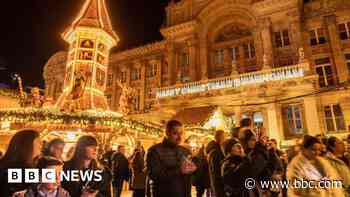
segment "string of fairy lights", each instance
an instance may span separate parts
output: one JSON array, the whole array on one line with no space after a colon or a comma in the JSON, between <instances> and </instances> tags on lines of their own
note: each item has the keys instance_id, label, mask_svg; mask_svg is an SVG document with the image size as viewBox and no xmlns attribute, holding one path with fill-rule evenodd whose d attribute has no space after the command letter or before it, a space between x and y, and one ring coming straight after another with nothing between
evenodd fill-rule
<instances>
[{"instance_id":1,"label":"string of fairy lights","mask_svg":"<svg viewBox=\"0 0 350 197\"><path fill-rule=\"evenodd\" d=\"M159 128L142 123L138 121L124 118L114 112L91 112L93 111L75 112L76 113L57 111L52 109L32 108L16 108L12 109L0 110L0 123L19 124L35 124L44 125L47 127L54 127L58 125L75 128L94 128L99 129L108 128L112 130L122 129L126 129L143 133L154 136L161 136L163 131Z\"/></svg>"}]
</instances>

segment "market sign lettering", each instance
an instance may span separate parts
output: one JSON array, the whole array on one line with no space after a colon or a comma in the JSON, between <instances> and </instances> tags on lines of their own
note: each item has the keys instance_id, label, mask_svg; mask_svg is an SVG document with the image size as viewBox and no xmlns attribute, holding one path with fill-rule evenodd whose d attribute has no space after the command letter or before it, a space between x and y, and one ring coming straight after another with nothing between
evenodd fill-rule
<instances>
[{"instance_id":1,"label":"market sign lettering","mask_svg":"<svg viewBox=\"0 0 350 197\"><path fill-rule=\"evenodd\" d=\"M180 87L174 87L164 88L158 89L156 94L157 98L172 97L181 95L199 93L214 90L230 88L236 88L241 86L262 83L270 81L276 81L289 79L303 77L304 75L304 69L301 67L286 67L288 68L278 69L274 70L268 73L264 73L244 74L236 78L232 78L228 77L229 78L215 80L215 79L205 83L201 82L185 84Z\"/></svg>"}]
</instances>

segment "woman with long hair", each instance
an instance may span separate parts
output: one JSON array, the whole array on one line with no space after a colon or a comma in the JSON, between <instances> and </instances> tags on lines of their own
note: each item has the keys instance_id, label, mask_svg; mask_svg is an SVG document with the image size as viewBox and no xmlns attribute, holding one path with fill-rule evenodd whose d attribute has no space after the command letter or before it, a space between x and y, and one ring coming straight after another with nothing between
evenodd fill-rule
<instances>
[{"instance_id":1,"label":"woman with long hair","mask_svg":"<svg viewBox=\"0 0 350 197\"><path fill-rule=\"evenodd\" d=\"M27 130L23 130L16 133L11 139L7 150L3 156L0 161L0 186L1 196L8 197L13 195L16 191L20 191L25 189L30 185L23 183L8 183L8 177L7 172L9 168L15 168L19 169L32 168L35 166L34 161L41 153L41 142L38 131L28 129Z\"/></svg>"},{"instance_id":2,"label":"woman with long hair","mask_svg":"<svg viewBox=\"0 0 350 197\"><path fill-rule=\"evenodd\" d=\"M79 170L83 171L92 170L103 170L97 161L97 151L98 143L96 139L92 136L83 136L78 139L73 155L71 159L65 163L63 167L64 171L73 170ZM69 192L71 196L81 197L94 196L102 196L107 197L111 195L107 192L110 185L110 180L107 179L105 170L102 176L102 181L98 182L90 181L82 181L82 180L75 182L67 182L63 181L62 186Z\"/></svg>"}]
</instances>

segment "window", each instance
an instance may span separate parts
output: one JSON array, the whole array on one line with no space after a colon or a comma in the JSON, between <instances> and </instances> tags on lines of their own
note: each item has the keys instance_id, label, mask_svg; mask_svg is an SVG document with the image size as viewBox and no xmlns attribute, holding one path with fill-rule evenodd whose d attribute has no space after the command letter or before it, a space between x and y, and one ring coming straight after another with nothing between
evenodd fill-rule
<instances>
[{"instance_id":1,"label":"window","mask_svg":"<svg viewBox=\"0 0 350 197\"><path fill-rule=\"evenodd\" d=\"M289 35L288 30L284 30L282 31L276 32L274 33L275 41L275 46L278 48L290 45Z\"/></svg>"},{"instance_id":2,"label":"window","mask_svg":"<svg viewBox=\"0 0 350 197\"><path fill-rule=\"evenodd\" d=\"M254 112L253 115L253 122L255 127L262 127L263 125L263 116L261 112Z\"/></svg>"},{"instance_id":3,"label":"window","mask_svg":"<svg viewBox=\"0 0 350 197\"><path fill-rule=\"evenodd\" d=\"M131 79L134 81L136 80L140 80L141 78L141 69L139 68L133 68L132 71Z\"/></svg>"},{"instance_id":4,"label":"window","mask_svg":"<svg viewBox=\"0 0 350 197\"><path fill-rule=\"evenodd\" d=\"M188 80L189 74L189 58L188 53L182 53L180 56L180 62L181 76L182 80L180 81L184 81Z\"/></svg>"},{"instance_id":5,"label":"window","mask_svg":"<svg viewBox=\"0 0 350 197\"><path fill-rule=\"evenodd\" d=\"M113 74L111 73L108 74L107 85L109 86L113 84Z\"/></svg>"},{"instance_id":6,"label":"window","mask_svg":"<svg viewBox=\"0 0 350 197\"><path fill-rule=\"evenodd\" d=\"M148 98L153 98L153 93L152 88L149 88L148 91Z\"/></svg>"},{"instance_id":7,"label":"window","mask_svg":"<svg viewBox=\"0 0 350 197\"><path fill-rule=\"evenodd\" d=\"M345 57L347 65L349 71L350 73L350 53L346 54L345 53Z\"/></svg>"},{"instance_id":8,"label":"window","mask_svg":"<svg viewBox=\"0 0 350 197\"><path fill-rule=\"evenodd\" d=\"M296 104L298 105L291 105L285 106L282 108L283 114L284 130L285 130L287 135L296 135L303 134L304 130L303 117L303 106L300 104Z\"/></svg>"},{"instance_id":9,"label":"window","mask_svg":"<svg viewBox=\"0 0 350 197\"><path fill-rule=\"evenodd\" d=\"M323 59L319 59L315 60L316 68L316 73L318 74L319 78L319 83L320 87L323 87L330 86L334 85L333 73L331 65L330 60L329 58L321 58Z\"/></svg>"},{"instance_id":10,"label":"window","mask_svg":"<svg viewBox=\"0 0 350 197\"><path fill-rule=\"evenodd\" d=\"M232 62L236 62L239 58L239 47L233 47L230 49L231 53L231 58Z\"/></svg>"},{"instance_id":11,"label":"window","mask_svg":"<svg viewBox=\"0 0 350 197\"><path fill-rule=\"evenodd\" d=\"M344 116L343 115L342 110L339 104L335 104L337 105L329 105L324 107L325 118L326 126L328 132L333 132L338 131L345 130Z\"/></svg>"},{"instance_id":12,"label":"window","mask_svg":"<svg viewBox=\"0 0 350 197\"><path fill-rule=\"evenodd\" d=\"M167 75L168 73L168 63L166 62L165 61L162 65L162 73L163 75Z\"/></svg>"},{"instance_id":13,"label":"window","mask_svg":"<svg viewBox=\"0 0 350 197\"><path fill-rule=\"evenodd\" d=\"M313 46L320 44L322 44L326 43L326 37L325 39L324 29L322 28L317 28L319 29L312 30L308 33L310 33L310 45Z\"/></svg>"},{"instance_id":14,"label":"window","mask_svg":"<svg viewBox=\"0 0 350 197\"><path fill-rule=\"evenodd\" d=\"M112 95L108 94L106 95L107 101L109 106L112 107Z\"/></svg>"},{"instance_id":15,"label":"window","mask_svg":"<svg viewBox=\"0 0 350 197\"><path fill-rule=\"evenodd\" d=\"M122 83L126 82L127 78L127 74L126 71L122 71L121 74L121 81Z\"/></svg>"},{"instance_id":16,"label":"window","mask_svg":"<svg viewBox=\"0 0 350 197\"><path fill-rule=\"evenodd\" d=\"M146 77L149 78L153 77L157 75L157 65L155 64L150 64L145 68L147 69L146 72Z\"/></svg>"},{"instance_id":17,"label":"window","mask_svg":"<svg viewBox=\"0 0 350 197\"><path fill-rule=\"evenodd\" d=\"M182 53L180 56L180 65L183 66L188 66L189 64L189 58L188 53Z\"/></svg>"},{"instance_id":18,"label":"window","mask_svg":"<svg viewBox=\"0 0 350 197\"><path fill-rule=\"evenodd\" d=\"M138 90L137 89L135 97L133 98L133 102L134 106L133 104L134 108L134 111L138 111L140 110L140 106L141 92L142 91Z\"/></svg>"},{"instance_id":19,"label":"window","mask_svg":"<svg viewBox=\"0 0 350 197\"><path fill-rule=\"evenodd\" d=\"M348 23L343 23L338 25L340 39L343 40L350 39L350 22L346 22Z\"/></svg>"},{"instance_id":20,"label":"window","mask_svg":"<svg viewBox=\"0 0 350 197\"><path fill-rule=\"evenodd\" d=\"M215 61L214 63L218 65L223 64L224 62L224 50L222 49L218 49L220 50L216 50L215 53L215 57L214 61Z\"/></svg>"},{"instance_id":21,"label":"window","mask_svg":"<svg viewBox=\"0 0 350 197\"><path fill-rule=\"evenodd\" d=\"M254 58L255 56L255 48L253 43L248 43L243 45L244 49L245 58L248 59Z\"/></svg>"}]
</instances>

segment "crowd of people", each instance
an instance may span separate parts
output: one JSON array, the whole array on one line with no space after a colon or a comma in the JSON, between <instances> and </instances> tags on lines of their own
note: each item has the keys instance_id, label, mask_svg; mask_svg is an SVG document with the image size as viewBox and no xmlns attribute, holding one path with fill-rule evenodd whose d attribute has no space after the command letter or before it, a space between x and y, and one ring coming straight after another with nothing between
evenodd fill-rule
<instances>
[{"instance_id":1,"label":"crowd of people","mask_svg":"<svg viewBox=\"0 0 350 197\"><path fill-rule=\"evenodd\" d=\"M229 137L223 130L216 131L213 140L194 151L182 145L184 130L180 121L170 120L165 127L165 137L161 142L152 146L146 152L140 142L128 157L126 147L122 145L118 146L117 150L112 150L112 146L106 145L103 149L103 154L98 150L99 144L95 137L88 135L80 137L68 157L63 157L65 145L64 140L57 138L43 144L37 131L31 130L23 130L16 133L12 138L5 153L0 160L0 196L11 197L120 197L126 184L132 191L133 197L191 197L194 192L197 197L279 197L291 196L320 197L335 197L350 196L350 153L343 140L333 136L326 137L322 135L312 136L306 135L295 145L286 150L278 149L278 142L274 139L269 139L264 133L253 130L250 119L243 119L240 123L240 127L233 129ZM101 181L73 181L60 180L58 175L55 183L8 183L8 172L9 168L24 169L41 169L52 168L59 172L69 170L79 170L83 171L98 170L103 172ZM290 180L311 180L315 181L328 180L341 180L342 187L315 188L279 187L263 187L259 184L263 181L286 181ZM255 187L248 188L246 184L247 179L256 181Z\"/></svg>"}]
</instances>

